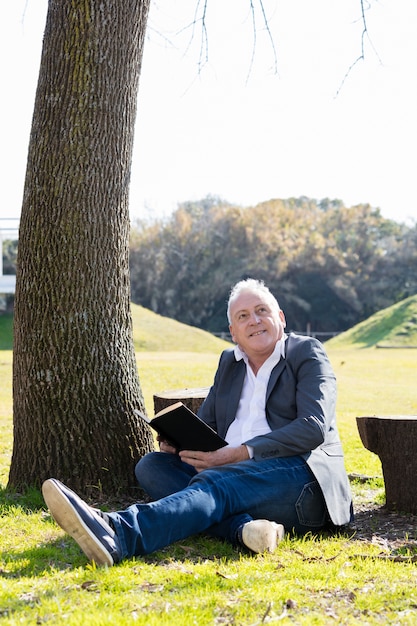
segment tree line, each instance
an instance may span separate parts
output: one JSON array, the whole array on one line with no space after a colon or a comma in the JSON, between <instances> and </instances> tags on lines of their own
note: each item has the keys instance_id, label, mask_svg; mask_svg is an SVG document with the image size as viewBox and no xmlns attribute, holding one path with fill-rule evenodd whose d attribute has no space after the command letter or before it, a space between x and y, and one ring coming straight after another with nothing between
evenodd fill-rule
<instances>
[{"instance_id":1,"label":"tree line","mask_svg":"<svg viewBox=\"0 0 417 626\"><path fill-rule=\"evenodd\" d=\"M409 226L382 217L379 209L363 204L347 208L342 201L326 199L319 201L305 197L263 202L253 207L241 207L230 204L216 197L209 196L199 201L182 203L169 218L150 221L139 220L132 225L130 241L130 269L132 301L161 314L212 332L228 331L225 308L230 287L241 278L254 277L264 280L276 295L286 314L289 327L297 331L335 332L345 330L380 310L417 292L417 225ZM3 247L3 266L6 273L14 273L17 243L5 241Z\"/></svg>"},{"instance_id":2,"label":"tree line","mask_svg":"<svg viewBox=\"0 0 417 626\"><path fill-rule=\"evenodd\" d=\"M409 226L382 217L379 209L363 204L347 208L340 200L323 199L319 201L305 197L266 201L252 207L239 207L211 196L196 202L184 202L167 220L137 221L132 227L130 247L131 288L133 301L162 315L214 332L227 331L225 305L230 288L237 280L247 277L263 279L277 297L286 314L288 325L292 330L305 331L308 327L317 332L342 331L365 319L373 313L417 292L417 225Z\"/></svg>"}]
</instances>

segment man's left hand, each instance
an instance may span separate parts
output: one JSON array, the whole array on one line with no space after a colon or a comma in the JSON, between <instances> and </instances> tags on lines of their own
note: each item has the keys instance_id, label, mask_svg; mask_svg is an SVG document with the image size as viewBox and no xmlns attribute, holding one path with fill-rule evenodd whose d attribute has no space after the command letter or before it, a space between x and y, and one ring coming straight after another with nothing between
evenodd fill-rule
<instances>
[{"instance_id":1,"label":"man's left hand","mask_svg":"<svg viewBox=\"0 0 417 626\"><path fill-rule=\"evenodd\" d=\"M182 450L179 454L182 461L191 465L199 472L212 467L219 466L232 463L236 463L250 458L248 451L245 445L241 445L236 447L232 446L225 446L215 451L209 452Z\"/></svg>"}]
</instances>

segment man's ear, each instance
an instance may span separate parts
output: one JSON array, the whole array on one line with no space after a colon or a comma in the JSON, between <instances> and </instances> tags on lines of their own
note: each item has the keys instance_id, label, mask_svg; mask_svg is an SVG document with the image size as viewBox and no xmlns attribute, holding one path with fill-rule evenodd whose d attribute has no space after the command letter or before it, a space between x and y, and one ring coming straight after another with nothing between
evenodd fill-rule
<instances>
[{"instance_id":1,"label":"man's ear","mask_svg":"<svg viewBox=\"0 0 417 626\"><path fill-rule=\"evenodd\" d=\"M234 337L233 333L233 329L232 325L229 325L229 331L231 335L232 341L236 343L235 337Z\"/></svg>"}]
</instances>

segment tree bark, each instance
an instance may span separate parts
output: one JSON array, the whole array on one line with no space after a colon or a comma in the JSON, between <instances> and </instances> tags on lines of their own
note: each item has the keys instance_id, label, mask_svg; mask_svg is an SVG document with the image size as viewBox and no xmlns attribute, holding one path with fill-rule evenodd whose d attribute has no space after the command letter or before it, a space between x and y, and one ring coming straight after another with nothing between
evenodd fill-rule
<instances>
[{"instance_id":1,"label":"tree bark","mask_svg":"<svg viewBox=\"0 0 417 626\"><path fill-rule=\"evenodd\" d=\"M357 417L357 425L362 442L367 449L378 455L381 461L386 493L386 505L388 509L411 514L417 514L417 416L407 416L365 417Z\"/></svg>"},{"instance_id":2,"label":"tree bark","mask_svg":"<svg viewBox=\"0 0 417 626\"><path fill-rule=\"evenodd\" d=\"M138 84L150 0L73 0L49 0L48 11L30 141L19 237L14 326L14 445L8 486L18 490L30 485L38 486L51 475L63 480L86 496L100 493L112 496L125 491L135 484L133 468L138 458L153 448L151 431L132 414L135 407L144 408L132 338L128 257L129 222L128 199Z\"/></svg>"}]
</instances>

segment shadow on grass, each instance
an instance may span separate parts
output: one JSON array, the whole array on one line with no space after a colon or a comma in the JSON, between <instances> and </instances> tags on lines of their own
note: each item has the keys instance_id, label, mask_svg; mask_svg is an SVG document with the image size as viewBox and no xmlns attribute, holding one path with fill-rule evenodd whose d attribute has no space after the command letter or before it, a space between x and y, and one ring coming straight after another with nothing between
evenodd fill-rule
<instances>
[{"instance_id":1,"label":"shadow on grass","mask_svg":"<svg viewBox=\"0 0 417 626\"><path fill-rule=\"evenodd\" d=\"M20 550L18 548L0 552L0 561L3 565L0 569L0 579L33 578L60 571L74 570L80 568L89 569L94 566L83 553L75 541L68 534L39 544L34 547ZM164 567L170 566L174 563L198 563L210 561L234 562L241 559L241 551L230 545L203 535L199 535L171 545L152 554L127 559L114 566L116 570L120 566L128 566L135 567L141 563L154 564Z\"/></svg>"},{"instance_id":2,"label":"shadow on grass","mask_svg":"<svg viewBox=\"0 0 417 626\"><path fill-rule=\"evenodd\" d=\"M4 515L10 510L17 507L29 512L37 511L46 507L40 490L32 487L22 492L17 492L6 487L4 488L0 488L0 514Z\"/></svg>"},{"instance_id":3,"label":"shadow on grass","mask_svg":"<svg viewBox=\"0 0 417 626\"><path fill-rule=\"evenodd\" d=\"M370 505L356 512L354 521L350 527L354 538L369 542L381 541L399 544L411 540L417 543L417 515L389 510L385 505L370 504Z\"/></svg>"},{"instance_id":4,"label":"shadow on grass","mask_svg":"<svg viewBox=\"0 0 417 626\"><path fill-rule=\"evenodd\" d=\"M2 566L0 570L0 578L6 578L10 579L23 577L30 578L38 577L55 570L63 570L74 569L87 566L88 562L87 558L82 552L77 545L68 535L64 537L55 539L39 544L34 547L21 550L9 550L1 552L0 555Z\"/></svg>"}]
</instances>

